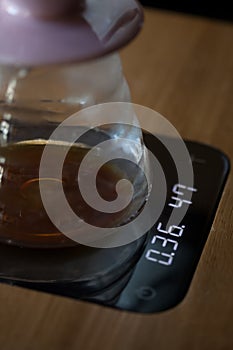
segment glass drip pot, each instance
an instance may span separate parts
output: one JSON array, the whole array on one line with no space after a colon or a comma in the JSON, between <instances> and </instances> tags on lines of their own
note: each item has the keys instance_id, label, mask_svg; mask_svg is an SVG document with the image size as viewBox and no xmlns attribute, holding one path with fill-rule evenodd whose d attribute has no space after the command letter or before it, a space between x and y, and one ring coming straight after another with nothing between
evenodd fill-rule
<instances>
[{"instance_id":1,"label":"glass drip pot","mask_svg":"<svg viewBox=\"0 0 233 350\"><path fill-rule=\"evenodd\" d=\"M62 139L51 140L50 136L60 123L73 114L87 107L108 102L130 102L129 89L122 72L120 59L115 50L122 46L135 36L142 24L142 11L135 1L86 1L46 1L8 0L1 1L0 20L0 173L0 245L3 270L0 276L6 280L28 283L64 283L75 282L81 295L91 293L105 287L127 271L136 259L144 243L144 238L123 247L105 250L84 247L61 233L50 219L43 205L40 194L40 181L45 187L48 195L56 190L56 184L61 181L68 201L74 212L78 212L82 220L101 227L119 226L126 223L140 211L148 196L148 187L140 171L133 167L124 170L120 161L104 166L98 180L100 194L108 201L113 200L116 194L115 185L125 174L133 184L136 192L132 202L125 211L107 217L93 211L83 202L79 191L75 189L77 184L77 171L87 153L100 142L110 139L120 139L124 137L138 140L138 146L132 150L126 147L125 152L132 154L136 164L146 163L141 130L122 125L106 125L90 129L86 123L86 135L69 147L61 179L51 177L39 178L40 161L45 147L49 144L52 154L50 168L55 166L58 155L68 144Z\"/></svg>"}]
</instances>

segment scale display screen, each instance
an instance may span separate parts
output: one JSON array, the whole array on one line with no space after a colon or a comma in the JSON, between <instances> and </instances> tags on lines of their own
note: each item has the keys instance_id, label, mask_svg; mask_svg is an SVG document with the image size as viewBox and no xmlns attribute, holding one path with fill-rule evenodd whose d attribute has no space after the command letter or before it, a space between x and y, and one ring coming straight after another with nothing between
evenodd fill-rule
<instances>
[{"instance_id":1,"label":"scale display screen","mask_svg":"<svg viewBox=\"0 0 233 350\"><path fill-rule=\"evenodd\" d=\"M116 303L117 308L146 313L162 311L175 306L183 299L188 289L210 231L224 185L229 169L229 163L225 155L213 148L194 142L186 142L193 165L194 175L194 187L186 183L177 183L176 174L171 171L172 167L165 149L150 135L145 136L147 145L162 163L165 170L168 189L168 195L163 213L148 235L148 242L140 260L137 264L131 278ZM187 206L187 212L181 223L177 226L172 224L167 228L168 221L172 209L179 210L182 206ZM193 192L191 201L186 198L188 192Z\"/></svg>"}]
</instances>

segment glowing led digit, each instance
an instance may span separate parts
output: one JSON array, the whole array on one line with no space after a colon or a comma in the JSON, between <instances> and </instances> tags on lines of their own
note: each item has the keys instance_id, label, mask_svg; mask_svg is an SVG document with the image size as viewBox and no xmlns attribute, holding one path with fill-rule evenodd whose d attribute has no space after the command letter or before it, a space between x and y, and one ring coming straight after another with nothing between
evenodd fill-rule
<instances>
[{"instance_id":1,"label":"glowing led digit","mask_svg":"<svg viewBox=\"0 0 233 350\"><path fill-rule=\"evenodd\" d=\"M191 203L192 205L192 201L184 199L179 198L178 196L184 196L184 192L182 191L180 191L180 189L187 190L193 192L197 192L197 189L190 187L179 184L177 184L173 186L172 192L177 195L179 195L175 197L175 196L170 197L174 200L175 200L175 203L169 203L168 205L175 208L180 208L185 203L190 205Z\"/></svg>"},{"instance_id":2,"label":"glowing led digit","mask_svg":"<svg viewBox=\"0 0 233 350\"><path fill-rule=\"evenodd\" d=\"M169 254L169 253L160 252L159 250L151 249L149 249L145 255L146 259L154 262L158 262L159 264L166 265L171 265L174 257L175 255L175 253L173 252ZM175 241L170 239L167 239L163 237L156 235L154 235L152 240L151 243L154 244L159 241L162 241L162 247L166 247L168 243L173 245L173 251L176 251L178 246L178 242ZM167 260L162 260L161 257L164 257L169 259Z\"/></svg>"},{"instance_id":3,"label":"glowing led digit","mask_svg":"<svg viewBox=\"0 0 233 350\"><path fill-rule=\"evenodd\" d=\"M177 185L174 185L172 190L173 192L174 193L180 195L184 195L184 193L179 191L179 187L180 188L185 190L186 189L189 191L193 192L197 192L197 189L190 187L179 184L175 184Z\"/></svg>"},{"instance_id":4,"label":"glowing led digit","mask_svg":"<svg viewBox=\"0 0 233 350\"><path fill-rule=\"evenodd\" d=\"M154 262L158 262L158 259L154 257L153 258L153 254L157 256L158 255L160 255L160 252L156 250L152 249L151 249L147 251L146 255L146 259L147 259Z\"/></svg>"},{"instance_id":5,"label":"glowing led digit","mask_svg":"<svg viewBox=\"0 0 233 350\"><path fill-rule=\"evenodd\" d=\"M183 203L190 204L192 204L192 201L187 200L183 200L177 197L172 196L171 198L177 202L173 203L169 203L168 205L175 208L179 208L182 207Z\"/></svg>"},{"instance_id":6,"label":"glowing led digit","mask_svg":"<svg viewBox=\"0 0 233 350\"><path fill-rule=\"evenodd\" d=\"M166 247L168 243L174 244L173 245L173 249L174 251L177 250L178 244L178 242L173 240L167 239L163 237L156 235L157 236L153 236L153 238L151 242L153 244L155 244L157 240L161 240L163 241L162 243L162 247Z\"/></svg>"},{"instance_id":7,"label":"glowing led digit","mask_svg":"<svg viewBox=\"0 0 233 350\"><path fill-rule=\"evenodd\" d=\"M172 236L181 237L184 231L185 227L183 224L180 228L180 226L171 225L168 230L165 230L160 227L162 227L162 223L160 222L157 227L157 230L160 232L172 235Z\"/></svg>"},{"instance_id":8,"label":"glowing led digit","mask_svg":"<svg viewBox=\"0 0 233 350\"><path fill-rule=\"evenodd\" d=\"M175 254L174 253L168 254L164 253L160 253L159 251L152 249L151 249L147 251L146 255L146 259L153 262L158 262L159 264L166 265L171 265ZM165 257L169 259L167 261L159 259L158 259L160 255Z\"/></svg>"},{"instance_id":9,"label":"glowing led digit","mask_svg":"<svg viewBox=\"0 0 233 350\"><path fill-rule=\"evenodd\" d=\"M161 253L161 255L167 257L168 259L168 261L161 260L157 261L161 264L166 265L171 265L173 260L174 254L174 253L169 254L163 253Z\"/></svg>"}]
</instances>

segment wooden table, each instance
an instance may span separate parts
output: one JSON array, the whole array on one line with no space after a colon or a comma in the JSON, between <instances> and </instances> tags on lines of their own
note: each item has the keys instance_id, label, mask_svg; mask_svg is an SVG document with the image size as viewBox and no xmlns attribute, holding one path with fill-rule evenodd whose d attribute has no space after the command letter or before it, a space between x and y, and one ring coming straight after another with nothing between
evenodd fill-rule
<instances>
[{"instance_id":1,"label":"wooden table","mask_svg":"<svg viewBox=\"0 0 233 350\"><path fill-rule=\"evenodd\" d=\"M170 349L185 350L189 349L226 350L233 348L233 201L233 179L231 173L212 228L212 229L188 293L183 302L171 310L151 315L132 314L72 300L0 284L0 349L5 350L89 350L100 349L115 350ZM122 52L123 65L132 90L133 101L159 111L173 123L184 138L201 141L220 148L233 160L233 28L232 24L159 11L147 11L144 29L140 36Z\"/></svg>"}]
</instances>

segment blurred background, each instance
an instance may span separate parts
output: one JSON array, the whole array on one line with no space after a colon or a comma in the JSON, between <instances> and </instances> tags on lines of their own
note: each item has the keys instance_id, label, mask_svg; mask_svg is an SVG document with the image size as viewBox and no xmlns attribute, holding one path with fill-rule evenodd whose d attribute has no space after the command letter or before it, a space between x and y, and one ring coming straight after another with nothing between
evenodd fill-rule
<instances>
[{"instance_id":1,"label":"blurred background","mask_svg":"<svg viewBox=\"0 0 233 350\"><path fill-rule=\"evenodd\" d=\"M228 0L214 1L210 2L209 0L141 0L141 2L144 6L148 6L163 9L172 10L189 13L193 14L221 19L231 21L233 21L232 0Z\"/></svg>"}]
</instances>

